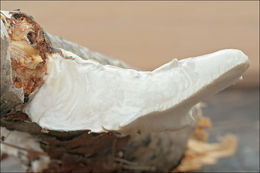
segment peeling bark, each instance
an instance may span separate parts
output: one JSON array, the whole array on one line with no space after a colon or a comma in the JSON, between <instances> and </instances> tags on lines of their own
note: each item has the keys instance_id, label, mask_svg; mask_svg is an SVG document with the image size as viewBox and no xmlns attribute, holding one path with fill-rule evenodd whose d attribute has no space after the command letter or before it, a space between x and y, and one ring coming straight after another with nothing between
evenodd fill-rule
<instances>
[{"instance_id":1,"label":"peeling bark","mask_svg":"<svg viewBox=\"0 0 260 173\"><path fill-rule=\"evenodd\" d=\"M1 126L9 130L9 137L1 133L3 137L1 146L9 145L9 150L3 149L2 151L8 154L14 155L12 150L18 150L24 152L26 151L31 154L23 154L27 157L21 157L20 155L16 155L27 168L28 171L32 171L39 170L43 172L69 172L73 171L78 172L119 172L123 171L130 172L136 171L139 172L166 171L170 170L178 165L186 148L186 143L192 130L190 127L176 132L171 131L165 132L141 134L133 136L123 136L120 134L115 132L101 133L89 133L89 131L74 131L70 132L50 131L46 131L40 127L35 123L31 122L26 115L20 112L14 114L4 115L1 116ZM29 146L19 144L15 141L9 140L10 134L17 135L20 135L16 137L27 139L29 135L31 141L35 141L35 145L41 146L39 150L35 150ZM40 170L41 167L33 168L31 163L34 161L43 162L39 156L45 156L50 159L48 167ZM34 157L32 158L32 152Z\"/></svg>"},{"instance_id":2,"label":"peeling bark","mask_svg":"<svg viewBox=\"0 0 260 173\"><path fill-rule=\"evenodd\" d=\"M23 91L20 89L16 89L11 85L13 84L12 77L12 72L10 56L9 49L9 37L4 27L2 20L1 21L1 70L1 84L0 89L1 87L0 106L0 113L5 113L7 112L12 108L23 103L24 97Z\"/></svg>"}]
</instances>

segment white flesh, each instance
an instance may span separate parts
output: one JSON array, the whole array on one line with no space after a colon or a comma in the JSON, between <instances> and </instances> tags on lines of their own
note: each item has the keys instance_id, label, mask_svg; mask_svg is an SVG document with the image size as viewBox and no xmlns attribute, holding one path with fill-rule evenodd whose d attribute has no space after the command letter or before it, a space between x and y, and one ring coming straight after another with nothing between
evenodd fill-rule
<instances>
[{"instance_id":1,"label":"white flesh","mask_svg":"<svg viewBox=\"0 0 260 173\"><path fill-rule=\"evenodd\" d=\"M103 65L91 60L84 60L69 52L62 50L65 57L72 57L72 59L66 59L57 53L49 55L48 68L48 74L45 82L33 99L31 103L26 106L24 110L30 117L42 127L47 129L67 131L88 129L94 132L102 132L106 129L120 131L126 133L139 130L144 131L152 131L173 130L185 127L191 123L191 108L205 97L216 93L232 84L240 78L242 74L248 67L248 58L241 50L227 49L210 54L193 58L184 59L179 61L175 59L168 63L152 71L139 71L107 65Z\"/></svg>"}]
</instances>

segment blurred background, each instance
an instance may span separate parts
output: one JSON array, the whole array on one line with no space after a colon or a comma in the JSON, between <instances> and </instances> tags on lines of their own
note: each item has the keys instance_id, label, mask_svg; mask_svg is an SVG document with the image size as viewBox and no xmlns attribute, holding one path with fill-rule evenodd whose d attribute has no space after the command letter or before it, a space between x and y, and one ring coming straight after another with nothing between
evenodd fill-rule
<instances>
[{"instance_id":1,"label":"blurred background","mask_svg":"<svg viewBox=\"0 0 260 173\"><path fill-rule=\"evenodd\" d=\"M217 137L228 133L232 133L236 135L238 139L238 147L237 152L234 156L220 160L218 164L204 168L199 171L259 171L259 1L224 1L216 2L212 1L182 2L173 1L161 2L84 2L53 2L49 1L43 2L35 2L31 1L25 2L18 1L14 2L1 1L1 10L8 10L20 9L28 14L33 16L46 31L52 34L58 35L65 39L75 42L91 49L112 57L120 59L134 67L145 70L152 70L169 61L174 58L183 58L196 56L213 52L221 49L230 48L240 49L249 56L250 62L250 67L244 75L244 80L240 82L236 85L220 93L204 100L207 106L204 109L204 114L211 118L213 126L209 131L210 141L215 142ZM10 161L5 164L3 169L10 169L15 168L14 163Z\"/></svg>"}]
</instances>

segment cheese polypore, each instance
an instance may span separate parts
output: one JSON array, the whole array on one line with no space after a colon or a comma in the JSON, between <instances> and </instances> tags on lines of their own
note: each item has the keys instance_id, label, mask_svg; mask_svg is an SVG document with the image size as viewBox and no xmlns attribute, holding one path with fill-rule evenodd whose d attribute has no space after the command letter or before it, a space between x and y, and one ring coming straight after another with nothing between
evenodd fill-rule
<instances>
[{"instance_id":1,"label":"cheese polypore","mask_svg":"<svg viewBox=\"0 0 260 173\"><path fill-rule=\"evenodd\" d=\"M145 130L155 131L160 130L172 130L181 128L190 124L192 120L192 115L190 109L203 98L209 94L213 94L234 83L248 67L248 60L246 55L238 50L224 50L198 57L184 59L179 61L175 59L168 63L152 71L139 71L131 69L125 69L108 65L103 65L91 60L84 60L77 56L63 50L62 54L56 53L48 55L48 73L44 83L31 102L25 107L24 111L36 122L41 126L47 129L60 130L77 130L88 129L94 132L101 132L105 129L118 131Z\"/></svg>"},{"instance_id":2,"label":"cheese polypore","mask_svg":"<svg viewBox=\"0 0 260 173\"><path fill-rule=\"evenodd\" d=\"M71 52L61 49L57 49L54 51L46 51L43 58L41 54L43 52L37 46L29 45L22 42L27 35L20 34L21 38L11 41L10 45L22 52L32 51L35 58L33 65L29 60L27 63L22 58L18 61L27 68L36 69L40 65L44 67L39 76L43 79L37 91L29 103L23 109L31 118L35 122L44 128L54 130L68 131L75 130L91 130L92 132L115 131L126 133L148 131L176 130L191 125L194 119L192 116L192 108L205 97L216 93L237 81L248 67L248 58L242 51L233 49L228 49L205 55L181 60L174 59L168 63L152 71L141 71L123 68L111 65L105 65L94 60L84 59ZM17 76L22 76L23 71L15 71ZM31 90L26 90L30 95ZM30 50L30 46L35 48Z\"/></svg>"}]
</instances>

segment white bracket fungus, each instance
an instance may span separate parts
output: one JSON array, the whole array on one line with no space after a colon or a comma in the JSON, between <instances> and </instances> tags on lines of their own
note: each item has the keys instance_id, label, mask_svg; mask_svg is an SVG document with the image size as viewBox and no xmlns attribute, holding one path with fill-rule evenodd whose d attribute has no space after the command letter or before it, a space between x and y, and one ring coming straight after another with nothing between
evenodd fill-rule
<instances>
[{"instance_id":1,"label":"white bracket fungus","mask_svg":"<svg viewBox=\"0 0 260 173\"><path fill-rule=\"evenodd\" d=\"M95 58L83 58L73 53L60 48L52 50L42 35L37 35L36 27L30 21L26 16L19 16L23 23L19 26L24 27L28 22L35 36L36 43L28 44L28 33L21 29L15 44L13 40L8 40L10 45L15 45L15 50L21 52L26 52L34 56L29 62L28 55L21 57L12 54L10 59L14 59L20 62L28 62L19 64L25 69L34 69L29 71L36 75L43 81L34 85L36 90L32 86L29 91L23 83L19 86L23 88L23 91L35 93L30 99L23 109L31 118L35 122L46 129L66 131L79 130L91 130L92 132L115 131L119 131L126 134L139 131L153 131L176 130L191 125L192 121L192 108L204 98L209 95L214 94L231 85L238 80L248 67L248 58L242 51L233 49L228 49L205 55L181 60L175 59L164 65L152 71L140 71L132 69L122 68L123 64L116 60L106 64ZM4 26L1 30L1 38L8 33L12 35L16 28L10 30L5 22ZM23 71L16 71L16 76L24 76ZM39 42L47 44L46 48L40 48ZM38 69L47 69L42 71L36 69L40 66L44 67ZM20 81L28 81L27 78ZM7 20L12 21L12 17ZM2 18L8 18L8 15Z\"/></svg>"}]
</instances>

